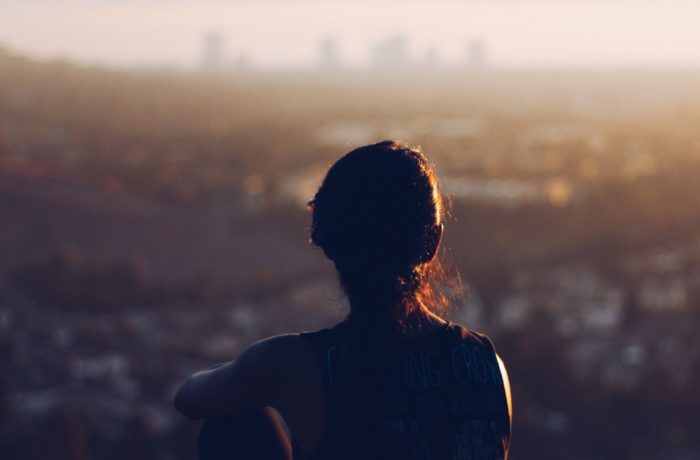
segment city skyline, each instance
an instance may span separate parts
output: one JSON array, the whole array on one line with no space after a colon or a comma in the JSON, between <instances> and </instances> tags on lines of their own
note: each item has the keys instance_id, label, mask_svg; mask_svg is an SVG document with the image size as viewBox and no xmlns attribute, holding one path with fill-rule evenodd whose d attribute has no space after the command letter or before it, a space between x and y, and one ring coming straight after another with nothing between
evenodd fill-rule
<instances>
[{"instance_id":1,"label":"city skyline","mask_svg":"<svg viewBox=\"0 0 700 460\"><path fill-rule=\"evenodd\" d=\"M429 46L418 53L410 53L410 37L404 34L397 34L382 38L369 45L367 50L368 60L364 63L348 62L342 52L344 43L331 35L320 38L315 45L317 54L316 60L307 66L324 70L332 70L352 68L376 69L387 69L393 67L413 67L434 68L443 67L461 68L468 67L473 69L486 67L488 63L488 44L475 37L464 42L464 52L461 59L449 62L442 59L442 51L439 47ZM200 39L201 47L198 62L194 69L213 73L234 71L248 68L250 57L245 54L231 54L227 35L213 29L205 33Z\"/></svg>"},{"instance_id":2,"label":"city skyline","mask_svg":"<svg viewBox=\"0 0 700 460\"><path fill-rule=\"evenodd\" d=\"M65 58L82 62L116 66L166 65L191 68L201 63L201 37L213 31L227 38L227 56L234 60L244 57L256 68L310 67L319 63L319 42L330 37L335 43L331 53L340 61L351 66L369 65L374 59L372 49L376 43L402 35L407 37L404 54L412 61L439 59L445 65L465 62L466 43L475 39L487 44L488 63L501 67L622 67L647 66L700 67L700 49L693 45L700 42L700 32L696 25L700 17L700 4L686 1L650 2L555 2L545 0L488 2L479 0L464 3L444 0L433 3L411 1L398 3L394 1L341 3L312 0L286 0L224 2L209 0L195 4L189 0L166 3L159 1L144 2L28 1L6 0L0 18L0 46L39 58Z\"/></svg>"}]
</instances>

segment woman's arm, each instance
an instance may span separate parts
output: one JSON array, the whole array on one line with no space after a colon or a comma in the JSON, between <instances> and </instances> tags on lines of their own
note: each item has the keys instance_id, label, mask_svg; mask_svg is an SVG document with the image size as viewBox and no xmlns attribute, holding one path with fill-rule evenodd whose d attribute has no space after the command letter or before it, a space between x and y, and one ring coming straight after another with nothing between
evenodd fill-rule
<instances>
[{"instance_id":1,"label":"woman's arm","mask_svg":"<svg viewBox=\"0 0 700 460\"><path fill-rule=\"evenodd\" d=\"M276 399L280 393L279 388L284 381L285 372L294 358L290 354L295 348L294 343L300 339L298 335L290 334L266 339L256 343L247 348L238 359L211 369L198 372L189 377L177 392L174 402L175 408L191 419L237 415L255 409L276 405Z\"/></svg>"}]
</instances>

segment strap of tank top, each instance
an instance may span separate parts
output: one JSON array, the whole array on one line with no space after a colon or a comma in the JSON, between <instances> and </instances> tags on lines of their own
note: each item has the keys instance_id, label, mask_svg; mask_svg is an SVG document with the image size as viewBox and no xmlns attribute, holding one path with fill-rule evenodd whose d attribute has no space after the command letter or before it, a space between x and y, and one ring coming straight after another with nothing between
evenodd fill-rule
<instances>
[{"instance_id":1,"label":"strap of tank top","mask_svg":"<svg viewBox=\"0 0 700 460\"><path fill-rule=\"evenodd\" d=\"M497 382L502 395L501 399L503 403L502 412L504 414L502 422L507 431L508 439L509 444L511 429L511 422L509 414L508 405L504 381L498 361L498 357L494 343L487 335L474 331L458 324L453 324L450 328L455 334L451 336L451 340L455 340L455 343L463 343L468 342L473 344L475 343L487 351L488 356L491 361L490 365L492 365L494 377L497 377Z\"/></svg>"},{"instance_id":2,"label":"strap of tank top","mask_svg":"<svg viewBox=\"0 0 700 460\"><path fill-rule=\"evenodd\" d=\"M507 430L507 440L506 451L509 446L512 427L509 412L508 403L504 381L495 346L492 340L487 335L470 331L474 335L478 338L483 345L490 351L490 356L493 361L493 365L497 371L498 378L500 389L502 393L502 397L501 399L503 403L502 411L504 415L502 423Z\"/></svg>"}]
</instances>

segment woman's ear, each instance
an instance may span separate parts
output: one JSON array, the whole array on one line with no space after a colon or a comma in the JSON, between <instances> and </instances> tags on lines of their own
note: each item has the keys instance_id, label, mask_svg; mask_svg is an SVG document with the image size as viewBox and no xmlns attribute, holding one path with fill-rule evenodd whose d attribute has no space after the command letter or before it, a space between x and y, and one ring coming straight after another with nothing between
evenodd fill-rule
<instances>
[{"instance_id":1,"label":"woman's ear","mask_svg":"<svg viewBox=\"0 0 700 460\"><path fill-rule=\"evenodd\" d=\"M444 228L442 222L437 224L433 224L428 228L427 233L427 237L424 248L425 252L421 258L421 262L426 263L432 261L435 257L439 248L443 233Z\"/></svg>"}]
</instances>

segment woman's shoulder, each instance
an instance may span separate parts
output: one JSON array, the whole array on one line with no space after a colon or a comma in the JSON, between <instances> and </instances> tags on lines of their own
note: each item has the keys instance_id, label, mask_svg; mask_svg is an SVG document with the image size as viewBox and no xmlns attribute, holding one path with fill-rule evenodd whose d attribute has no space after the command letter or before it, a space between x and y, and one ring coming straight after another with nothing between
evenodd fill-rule
<instances>
[{"instance_id":1,"label":"woman's shoulder","mask_svg":"<svg viewBox=\"0 0 700 460\"><path fill-rule=\"evenodd\" d=\"M288 333L269 337L260 340L250 345L244 353L259 362L266 362L276 367L283 368L292 361L296 361L297 358L305 356L309 352L307 342L303 337L306 333Z\"/></svg>"},{"instance_id":2,"label":"woman's shoulder","mask_svg":"<svg viewBox=\"0 0 700 460\"><path fill-rule=\"evenodd\" d=\"M467 327L459 323L449 322L448 329L450 333L450 336L462 343L468 343L491 349L495 352L495 346L493 341L487 334Z\"/></svg>"},{"instance_id":3,"label":"woman's shoulder","mask_svg":"<svg viewBox=\"0 0 700 460\"><path fill-rule=\"evenodd\" d=\"M342 322L336 326L314 330L282 334L265 338L251 344L242 354L246 359L264 366L271 370L275 370L284 373L287 368L299 366L302 362L309 362L319 345L331 343L340 335L344 328Z\"/></svg>"},{"instance_id":4,"label":"woman's shoulder","mask_svg":"<svg viewBox=\"0 0 700 460\"><path fill-rule=\"evenodd\" d=\"M324 349L330 346L336 345L346 340L347 336L347 325L344 321L332 326L309 331L303 331L298 334L299 339L304 341L306 345L316 352L320 349Z\"/></svg>"}]
</instances>

